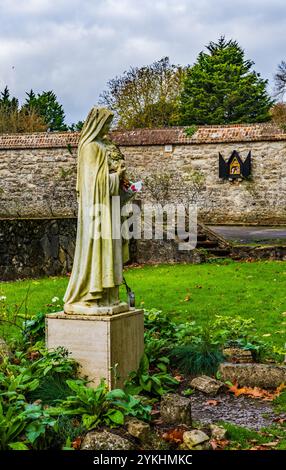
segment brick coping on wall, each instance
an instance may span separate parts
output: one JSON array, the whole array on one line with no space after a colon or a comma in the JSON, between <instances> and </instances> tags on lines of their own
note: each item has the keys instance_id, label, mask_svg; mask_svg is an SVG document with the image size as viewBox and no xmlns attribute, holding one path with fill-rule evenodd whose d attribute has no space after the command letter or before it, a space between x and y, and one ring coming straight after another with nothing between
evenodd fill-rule
<instances>
[{"instance_id":1,"label":"brick coping on wall","mask_svg":"<svg viewBox=\"0 0 286 470\"><path fill-rule=\"evenodd\" d=\"M121 146L165 145L168 144L202 144L263 141L282 141L286 140L286 132L270 123L264 123L262 124L239 124L220 126L198 126L191 137L186 134L187 127L175 127L155 129L137 129L130 131L123 131L115 130L111 132L110 136L115 143ZM16 134L4 134L0 135L0 149L20 149L77 147L79 136L79 132L48 132L46 133Z\"/></svg>"}]
</instances>

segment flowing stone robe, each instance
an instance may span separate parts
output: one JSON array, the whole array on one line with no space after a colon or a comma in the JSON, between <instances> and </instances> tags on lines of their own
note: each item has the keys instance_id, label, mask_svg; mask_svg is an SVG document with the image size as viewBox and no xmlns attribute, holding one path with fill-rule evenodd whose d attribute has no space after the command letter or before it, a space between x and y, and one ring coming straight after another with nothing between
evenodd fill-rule
<instances>
[{"instance_id":1,"label":"flowing stone robe","mask_svg":"<svg viewBox=\"0 0 286 470\"><path fill-rule=\"evenodd\" d=\"M122 243L121 235L118 239L113 239L112 234L115 227L112 227L112 196L118 196L120 192L120 176L116 173L109 174L108 159L108 148L109 144L104 138L109 129L113 115L109 110L102 108L92 108L82 130L78 148L78 164L77 181L78 203L78 221L76 247L72 272L67 290L64 297L65 304L64 309L66 313L82 314L96 314L102 312L104 306L115 306L119 304L119 286L123 280L122 274L123 266ZM120 231L121 224L120 204L113 212L113 222ZM128 306L124 303L124 309L128 311ZM100 227L100 236L97 234Z\"/></svg>"}]
</instances>

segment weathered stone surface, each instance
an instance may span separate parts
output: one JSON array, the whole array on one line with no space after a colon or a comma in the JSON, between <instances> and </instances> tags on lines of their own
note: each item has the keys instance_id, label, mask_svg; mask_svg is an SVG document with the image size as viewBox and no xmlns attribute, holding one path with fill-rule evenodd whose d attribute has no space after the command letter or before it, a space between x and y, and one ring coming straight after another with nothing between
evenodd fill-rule
<instances>
[{"instance_id":1,"label":"weathered stone surface","mask_svg":"<svg viewBox=\"0 0 286 470\"><path fill-rule=\"evenodd\" d=\"M222 363L219 368L222 380L229 381L233 383L237 382L241 386L245 386L265 388L275 388L286 381L286 366L282 366L269 364L257 364L259 363L244 364Z\"/></svg>"},{"instance_id":2,"label":"weathered stone surface","mask_svg":"<svg viewBox=\"0 0 286 470\"><path fill-rule=\"evenodd\" d=\"M190 399L181 396L177 394L169 394L164 395L161 400L161 407L160 409L162 418L165 423L176 424L185 424L189 426L192 422L191 413L191 403Z\"/></svg>"},{"instance_id":3,"label":"weathered stone surface","mask_svg":"<svg viewBox=\"0 0 286 470\"><path fill-rule=\"evenodd\" d=\"M210 424L209 428L210 428L211 433L211 437L214 439L219 440L225 439L227 432L228 431L224 428L220 426L214 424Z\"/></svg>"},{"instance_id":4,"label":"weathered stone surface","mask_svg":"<svg viewBox=\"0 0 286 470\"><path fill-rule=\"evenodd\" d=\"M253 246L241 245L232 247L232 258L236 260L250 259L250 258L258 260L262 260L266 259L271 260L277 260L286 261L286 247L284 243L284 245L278 244L276 246L274 241L274 245L270 246L265 245L259 246Z\"/></svg>"},{"instance_id":5,"label":"weathered stone surface","mask_svg":"<svg viewBox=\"0 0 286 470\"><path fill-rule=\"evenodd\" d=\"M193 379L190 384L192 388L196 389L207 394L211 394L215 395L225 387L225 384L222 382L208 376L201 376Z\"/></svg>"},{"instance_id":6,"label":"weathered stone surface","mask_svg":"<svg viewBox=\"0 0 286 470\"><path fill-rule=\"evenodd\" d=\"M248 363L253 362L253 359L251 351L238 348L226 348L224 349L223 350L223 354L225 358L228 362L241 363Z\"/></svg>"},{"instance_id":7,"label":"weathered stone surface","mask_svg":"<svg viewBox=\"0 0 286 470\"><path fill-rule=\"evenodd\" d=\"M192 449L199 445L201 446L204 443L209 441L209 436L202 431L200 430L195 429L193 430L184 432L183 437L183 441L186 446L190 449ZM203 449L199 449L197 450L201 450Z\"/></svg>"},{"instance_id":8,"label":"weathered stone surface","mask_svg":"<svg viewBox=\"0 0 286 470\"><path fill-rule=\"evenodd\" d=\"M63 275L71 271L75 246L76 230L76 218L55 220L54 219L26 220L21 219L5 220L0 220L0 280L11 280L17 278L37 277L47 275Z\"/></svg>"},{"instance_id":9,"label":"weathered stone surface","mask_svg":"<svg viewBox=\"0 0 286 470\"><path fill-rule=\"evenodd\" d=\"M192 447L189 447L187 444L183 443L179 445L179 450L193 450L197 451L202 450L211 450L211 446L209 442L207 441L205 442Z\"/></svg>"},{"instance_id":10,"label":"weathered stone surface","mask_svg":"<svg viewBox=\"0 0 286 470\"><path fill-rule=\"evenodd\" d=\"M138 418L129 418L127 421L127 430L129 434L143 442L151 438L151 433L150 426L149 424L137 419Z\"/></svg>"},{"instance_id":11,"label":"weathered stone surface","mask_svg":"<svg viewBox=\"0 0 286 470\"><path fill-rule=\"evenodd\" d=\"M46 315L46 347L51 350L61 346L66 348L74 359L81 365L80 372L83 376L87 376L90 381L90 386L97 386L104 377L110 388L122 387L130 372L137 370L144 351L144 310L134 309L129 311L112 315L70 315L60 312ZM113 373L116 367L116 374Z\"/></svg>"},{"instance_id":12,"label":"weathered stone surface","mask_svg":"<svg viewBox=\"0 0 286 470\"><path fill-rule=\"evenodd\" d=\"M83 441L81 446L81 450L135 450L135 445L128 440L116 434L103 430L105 431L93 431L88 433L85 437Z\"/></svg>"},{"instance_id":13,"label":"weathered stone surface","mask_svg":"<svg viewBox=\"0 0 286 470\"><path fill-rule=\"evenodd\" d=\"M182 175L198 169L205 177L205 186L199 202L199 213L204 220L213 223L240 223L273 224L286 222L285 189L282 177L285 166L285 134L278 130L271 134L265 133L263 125L245 126L218 126L214 129L201 126L192 138L186 136L183 129L139 130L111 135L125 155L128 169L143 178L155 171L176 171L179 180ZM76 161L78 134L64 133L46 133L21 136L5 135L1 136L0 145L1 152L0 169L1 179L0 190L1 194L0 217L75 217L76 207L75 180L76 176ZM252 181L233 182L220 180L218 176L218 157L219 151L227 159L235 148L243 159L252 151ZM174 202L184 193L184 185L178 185L174 190ZM165 153L165 144L173 144L171 153Z\"/></svg>"},{"instance_id":14,"label":"weathered stone surface","mask_svg":"<svg viewBox=\"0 0 286 470\"><path fill-rule=\"evenodd\" d=\"M203 450L211 450L211 446L209 442L206 442L204 443L193 447L192 450L196 451Z\"/></svg>"},{"instance_id":15,"label":"weathered stone surface","mask_svg":"<svg viewBox=\"0 0 286 470\"><path fill-rule=\"evenodd\" d=\"M286 134L276 129L269 134L264 125L242 126L201 126L192 137L186 136L183 128L152 130L142 129L130 132L119 132L112 134L125 156L128 172L142 178L159 171L176 171L178 180L195 169L203 175L205 183L197 201L199 218L205 222L216 224L250 223L264 225L286 224L286 188L281 177L285 172ZM0 135L1 158L0 163L0 222L0 278L4 280L20 278L63 274L70 271L75 240L77 205L75 186L78 134L66 132L23 135ZM138 262L200 262L204 260L204 253L196 251L178 252L175 241L137 240ZM218 179L218 154L227 159L235 148L243 159L252 151L252 181L231 182ZM271 259L286 260L286 247L244 247L233 247L233 256L240 258ZM172 189L174 203L184 195L184 185L177 185ZM65 229L58 232L48 224L53 219ZM171 153L165 153L165 144L173 144ZM146 201L147 197L143 190L142 199ZM34 229L38 225L39 233Z\"/></svg>"}]
</instances>

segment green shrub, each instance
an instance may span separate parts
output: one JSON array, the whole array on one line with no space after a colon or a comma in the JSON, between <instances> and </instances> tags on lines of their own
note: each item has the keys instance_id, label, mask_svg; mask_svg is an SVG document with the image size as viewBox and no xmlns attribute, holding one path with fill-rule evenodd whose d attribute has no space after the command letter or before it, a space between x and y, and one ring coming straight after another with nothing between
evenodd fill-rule
<instances>
[{"instance_id":1,"label":"green shrub","mask_svg":"<svg viewBox=\"0 0 286 470\"><path fill-rule=\"evenodd\" d=\"M182 372L189 374L213 374L217 371L218 365L224 360L223 355L219 346L213 342L209 330L205 329L200 337L196 337L196 341L189 343L180 345L174 348L171 353L171 356L174 362Z\"/></svg>"},{"instance_id":2,"label":"green shrub","mask_svg":"<svg viewBox=\"0 0 286 470\"><path fill-rule=\"evenodd\" d=\"M176 337L178 329L178 325L170 320L168 314L156 309L144 310L144 323L145 329L151 333L155 333L160 334L160 337L165 339L172 340Z\"/></svg>"},{"instance_id":3,"label":"green shrub","mask_svg":"<svg viewBox=\"0 0 286 470\"><path fill-rule=\"evenodd\" d=\"M34 343L38 341L44 340L45 336L45 318L46 314L42 312L40 312L34 316L30 319L25 321L23 325L23 332L25 340Z\"/></svg>"},{"instance_id":4,"label":"green shrub","mask_svg":"<svg viewBox=\"0 0 286 470\"><path fill-rule=\"evenodd\" d=\"M58 407L49 409L50 415L62 415L79 416L82 420L83 426L88 430L92 429L100 425L104 424L111 427L124 424L124 419L126 415L135 416L142 419L149 419L151 408L147 405L143 405L140 400L132 396L120 389L116 389L109 391L104 379L96 388L88 387L77 381L68 380L67 383L74 394L62 401Z\"/></svg>"},{"instance_id":5,"label":"green shrub","mask_svg":"<svg viewBox=\"0 0 286 470\"><path fill-rule=\"evenodd\" d=\"M222 344L228 341L248 338L253 332L255 328L255 318L249 318L247 319L240 316L222 316L216 315L213 323L212 324L213 335L216 340Z\"/></svg>"},{"instance_id":6,"label":"green shrub","mask_svg":"<svg viewBox=\"0 0 286 470\"><path fill-rule=\"evenodd\" d=\"M66 378L59 374L48 374L39 380L39 384L37 388L30 392L26 395L26 399L31 402L34 402L40 399L42 403L46 405L53 405L62 400L66 399L71 393L71 391L66 382Z\"/></svg>"},{"instance_id":7,"label":"green shrub","mask_svg":"<svg viewBox=\"0 0 286 470\"><path fill-rule=\"evenodd\" d=\"M22 416L20 412L20 404L8 405L4 410L4 404L3 400L0 395L0 450L19 449L27 449L27 447L20 439L26 425L26 423Z\"/></svg>"},{"instance_id":8,"label":"green shrub","mask_svg":"<svg viewBox=\"0 0 286 470\"><path fill-rule=\"evenodd\" d=\"M150 363L146 354L144 354L140 362L139 369L131 373L125 384L125 389L128 393L138 395L141 393L146 393L151 396L160 396L175 388L180 383L175 379L166 371L169 365L169 359L166 357L161 357L156 364L158 371L154 370L150 371Z\"/></svg>"},{"instance_id":9,"label":"green shrub","mask_svg":"<svg viewBox=\"0 0 286 470\"><path fill-rule=\"evenodd\" d=\"M49 415L48 411L44 409L40 404L27 404L22 400L18 400L11 403L4 400L0 396L0 450L18 450L39 449L49 448L49 443L57 429L57 420Z\"/></svg>"}]
</instances>

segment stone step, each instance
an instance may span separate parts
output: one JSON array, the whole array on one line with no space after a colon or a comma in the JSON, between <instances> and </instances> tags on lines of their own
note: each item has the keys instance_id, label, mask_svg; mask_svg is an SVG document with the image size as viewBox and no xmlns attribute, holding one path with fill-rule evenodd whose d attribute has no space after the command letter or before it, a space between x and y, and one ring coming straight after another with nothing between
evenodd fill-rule
<instances>
[{"instance_id":1,"label":"stone step","mask_svg":"<svg viewBox=\"0 0 286 470\"><path fill-rule=\"evenodd\" d=\"M219 248L212 248L208 250L208 252L209 254L219 258L220 257L225 257L230 255L230 251L229 249L221 248L217 247Z\"/></svg>"},{"instance_id":2,"label":"stone step","mask_svg":"<svg viewBox=\"0 0 286 470\"><path fill-rule=\"evenodd\" d=\"M205 241L207 240L207 236L203 233L198 233L197 236L197 240L200 241Z\"/></svg>"},{"instance_id":3,"label":"stone step","mask_svg":"<svg viewBox=\"0 0 286 470\"><path fill-rule=\"evenodd\" d=\"M228 381L232 383L236 383L240 386L267 388L274 389L286 382L286 367L284 366L273 364L251 363L245 364L223 363L219 365L220 378L223 382Z\"/></svg>"},{"instance_id":4,"label":"stone step","mask_svg":"<svg viewBox=\"0 0 286 470\"><path fill-rule=\"evenodd\" d=\"M214 248L220 247L219 246L217 241L208 240L200 241L198 240L197 244L197 248L203 248L207 249Z\"/></svg>"}]
</instances>

